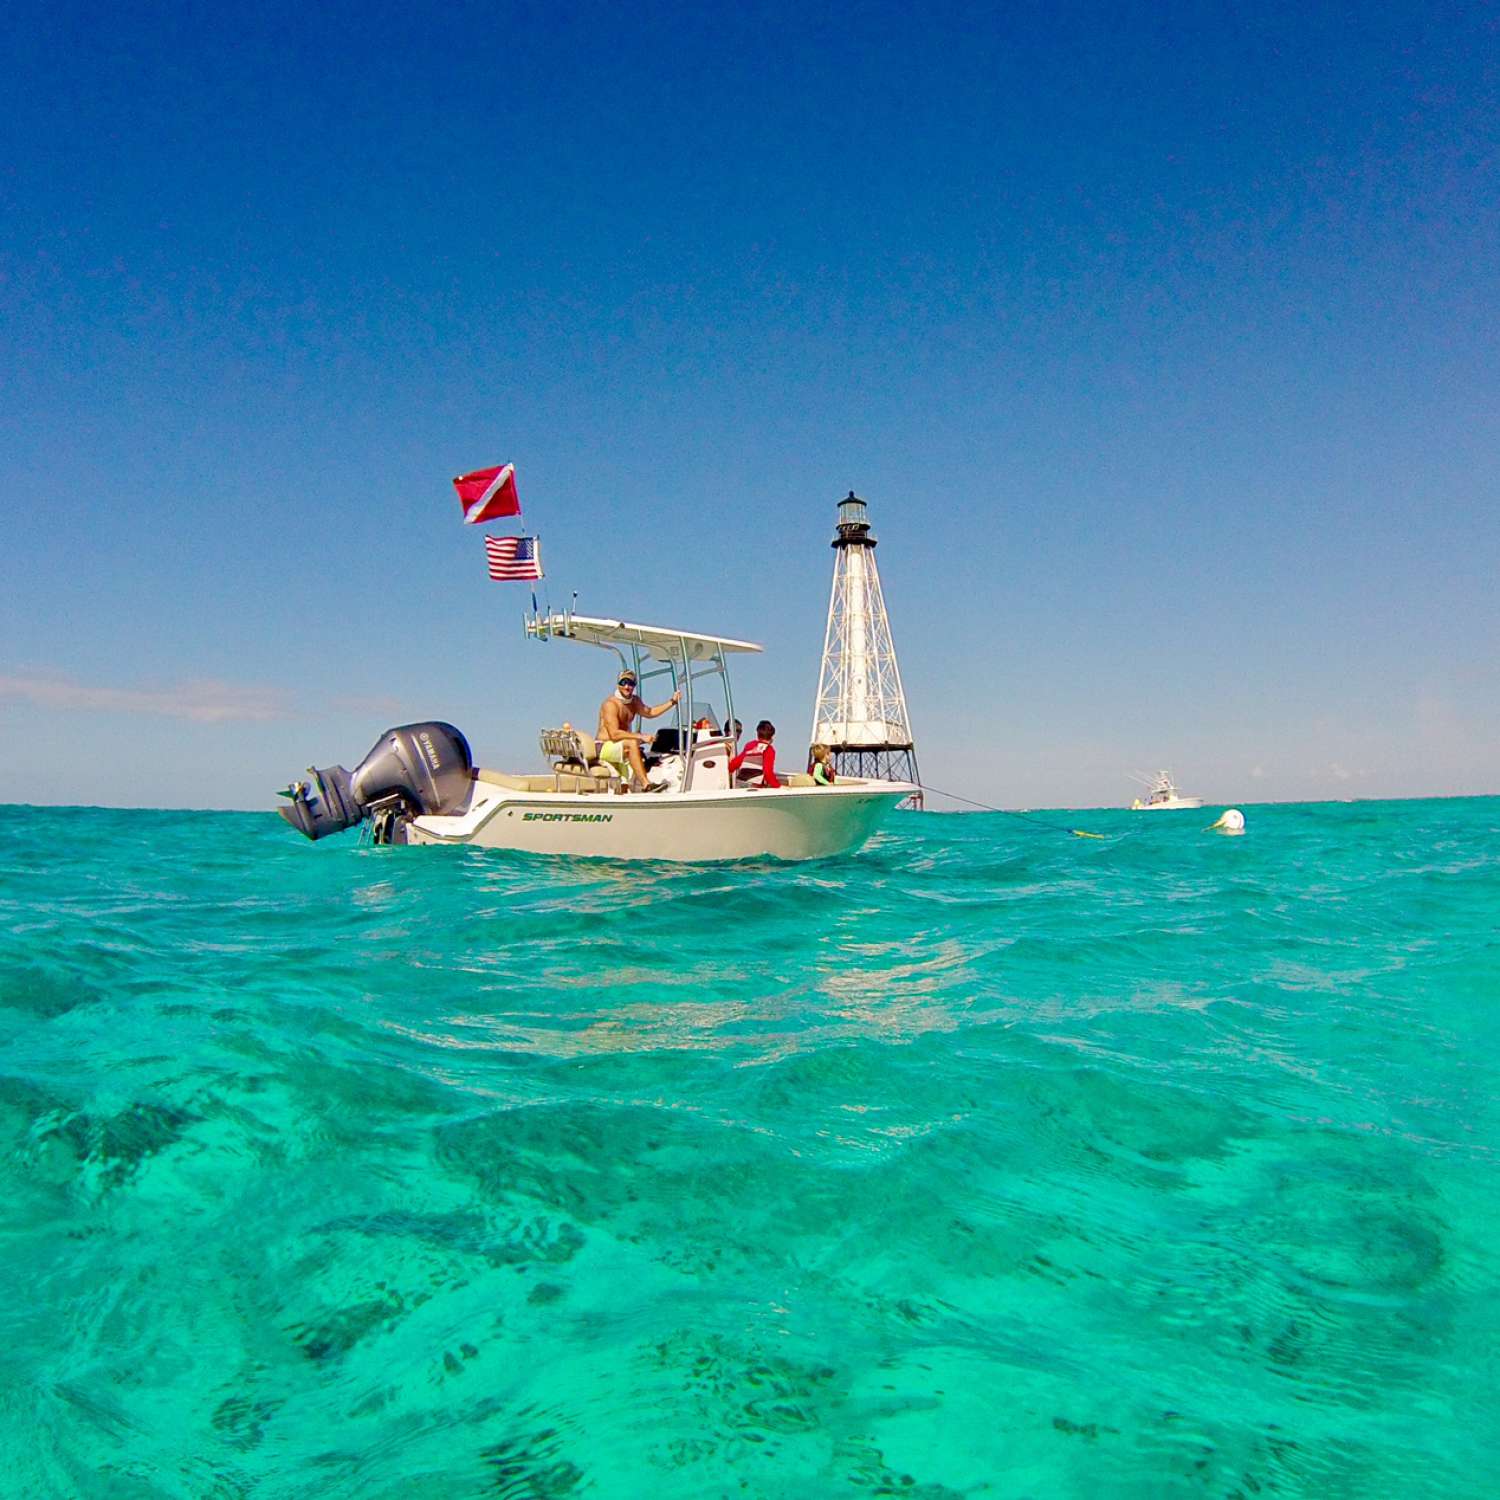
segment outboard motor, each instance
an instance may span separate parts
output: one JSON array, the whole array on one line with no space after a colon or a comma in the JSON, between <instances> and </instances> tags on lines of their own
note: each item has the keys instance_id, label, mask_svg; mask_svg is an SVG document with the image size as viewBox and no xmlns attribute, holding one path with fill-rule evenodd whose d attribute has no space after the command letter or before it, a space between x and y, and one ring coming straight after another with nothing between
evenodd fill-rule
<instances>
[{"instance_id":1,"label":"outboard motor","mask_svg":"<svg viewBox=\"0 0 1500 1500\"><path fill-rule=\"evenodd\" d=\"M352 773L341 766L307 770L308 780L295 782L282 793L290 803L277 811L295 828L312 840L353 827L369 815L373 822L376 843L405 843L405 826L414 816L453 813L465 806L472 784L473 760L468 742L458 729L441 721L405 725L386 731Z\"/></svg>"}]
</instances>

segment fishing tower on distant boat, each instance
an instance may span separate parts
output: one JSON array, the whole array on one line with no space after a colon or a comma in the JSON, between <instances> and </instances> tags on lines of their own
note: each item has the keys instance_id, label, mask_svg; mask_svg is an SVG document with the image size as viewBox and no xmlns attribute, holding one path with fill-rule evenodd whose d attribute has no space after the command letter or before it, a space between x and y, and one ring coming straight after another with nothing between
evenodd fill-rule
<instances>
[{"instance_id":1,"label":"fishing tower on distant boat","mask_svg":"<svg viewBox=\"0 0 1500 1500\"><path fill-rule=\"evenodd\" d=\"M853 776L920 784L908 712L875 558L876 539L871 533L866 504L851 491L838 505L834 571L818 690L813 718L812 742L826 744L832 749L837 772ZM921 807L920 792L910 802Z\"/></svg>"}]
</instances>

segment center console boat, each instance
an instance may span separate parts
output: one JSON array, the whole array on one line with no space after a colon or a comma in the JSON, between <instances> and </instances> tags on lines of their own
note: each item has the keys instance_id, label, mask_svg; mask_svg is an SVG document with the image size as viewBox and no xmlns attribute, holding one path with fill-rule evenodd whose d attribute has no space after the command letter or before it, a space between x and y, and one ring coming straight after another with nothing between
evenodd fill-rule
<instances>
[{"instance_id":1,"label":"center console boat","mask_svg":"<svg viewBox=\"0 0 1500 1500\"><path fill-rule=\"evenodd\" d=\"M809 776L795 773L774 790L735 784L728 767L736 748L729 657L762 649L750 642L565 612L528 617L525 632L535 641L570 641L608 650L635 673L643 697L650 681L681 694L671 726L658 730L647 753L651 792L632 791L616 767L602 760L594 737L567 724L539 733L545 770L518 774L475 766L467 740L454 726L434 721L389 729L352 773L341 766L314 770L286 789L282 817L312 840L368 821L374 842L394 844L454 844L551 854L636 860L714 861L766 857L800 861L845 853L863 843L890 810L919 789L908 783L839 777L832 786L815 785ZM706 720L732 732L689 728Z\"/></svg>"}]
</instances>

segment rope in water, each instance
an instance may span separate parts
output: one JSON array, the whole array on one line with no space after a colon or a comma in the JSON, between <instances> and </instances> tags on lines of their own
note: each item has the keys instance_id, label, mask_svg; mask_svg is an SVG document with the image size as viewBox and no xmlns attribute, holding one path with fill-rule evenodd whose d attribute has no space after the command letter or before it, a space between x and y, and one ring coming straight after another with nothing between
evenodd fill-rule
<instances>
[{"instance_id":1,"label":"rope in water","mask_svg":"<svg viewBox=\"0 0 1500 1500\"><path fill-rule=\"evenodd\" d=\"M1127 833L1112 836L1075 828L1065 828L1023 812L1004 809L953 793L924 782L923 790L978 809L1018 819L1050 832L1072 837L1109 841L1131 836Z\"/></svg>"}]
</instances>

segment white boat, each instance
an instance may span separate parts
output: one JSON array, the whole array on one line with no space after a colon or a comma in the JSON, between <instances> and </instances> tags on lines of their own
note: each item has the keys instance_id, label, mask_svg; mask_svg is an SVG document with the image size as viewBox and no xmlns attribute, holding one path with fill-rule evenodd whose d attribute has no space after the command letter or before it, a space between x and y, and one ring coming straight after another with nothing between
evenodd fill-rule
<instances>
[{"instance_id":1,"label":"white boat","mask_svg":"<svg viewBox=\"0 0 1500 1500\"><path fill-rule=\"evenodd\" d=\"M683 694L670 727L659 729L646 754L653 791L630 790L616 769L600 760L595 737L566 725L539 733L547 770L527 775L475 767L466 739L450 725L434 722L390 729L352 773L340 767L315 770L287 789L283 818L314 840L369 819L376 843L453 844L561 855L639 860L711 861L767 857L796 861L845 853L863 843L892 808L919 790L909 783L840 777L827 787L798 772L773 789L735 785L729 771L735 738L716 729L689 729L712 713L713 726L735 722L728 657L762 649L752 642L568 613L528 618L526 634L540 641L573 641L609 650L635 674L643 697L652 681Z\"/></svg>"},{"instance_id":2,"label":"white boat","mask_svg":"<svg viewBox=\"0 0 1500 1500\"><path fill-rule=\"evenodd\" d=\"M1136 777L1146 789L1146 796L1134 799L1132 811L1196 809L1203 806L1202 798L1183 796L1173 781L1169 772L1162 770L1154 774L1136 773Z\"/></svg>"}]
</instances>

